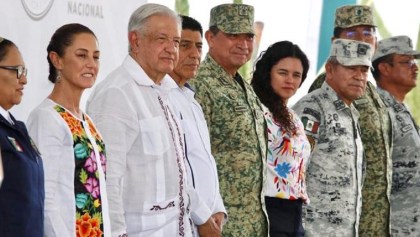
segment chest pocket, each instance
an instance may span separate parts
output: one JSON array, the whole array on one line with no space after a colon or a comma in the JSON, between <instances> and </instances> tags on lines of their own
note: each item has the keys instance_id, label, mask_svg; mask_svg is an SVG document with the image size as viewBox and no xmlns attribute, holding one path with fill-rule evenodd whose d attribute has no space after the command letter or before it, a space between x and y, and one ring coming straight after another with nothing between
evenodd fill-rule
<instances>
[{"instance_id":1,"label":"chest pocket","mask_svg":"<svg viewBox=\"0 0 420 237\"><path fill-rule=\"evenodd\" d=\"M169 141L170 137L168 135L167 131L165 130L166 126L166 121L161 117L155 117L151 118L145 119L139 121L140 128L141 132L141 136L144 152L145 154L159 156L160 156L169 150Z\"/></svg>"}]
</instances>

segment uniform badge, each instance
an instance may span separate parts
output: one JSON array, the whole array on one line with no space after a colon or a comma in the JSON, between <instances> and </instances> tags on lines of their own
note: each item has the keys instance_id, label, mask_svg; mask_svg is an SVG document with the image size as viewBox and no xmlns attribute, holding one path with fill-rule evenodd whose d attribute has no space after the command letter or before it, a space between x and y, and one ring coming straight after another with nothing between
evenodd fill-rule
<instances>
[{"instance_id":1,"label":"uniform badge","mask_svg":"<svg viewBox=\"0 0 420 237\"><path fill-rule=\"evenodd\" d=\"M318 130L319 126L319 122L311 120L310 119L306 117L302 117L302 122L304 126L304 128L305 130L316 134Z\"/></svg>"},{"instance_id":2,"label":"uniform badge","mask_svg":"<svg viewBox=\"0 0 420 237\"><path fill-rule=\"evenodd\" d=\"M249 8L246 6L239 6L239 15L242 16L248 16L249 14Z\"/></svg>"},{"instance_id":3,"label":"uniform badge","mask_svg":"<svg viewBox=\"0 0 420 237\"><path fill-rule=\"evenodd\" d=\"M321 119L321 116L319 112L313 109L309 108L304 108L303 113L304 114L312 115L315 118L319 120Z\"/></svg>"},{"instance_id":4,"label":"uniform badge","mask_svg":"<svg viewBox=\"0 0 420 237\"><path fill-rule=\"evenodd\" d=\"M398 113L404 110L404 106L401 104L396 103L396 104L393 105L394 111Z\"/></svg>"},{"instance_id":5,"label":"uniform badge","mask_svg":"<svg viewBox=\"0 0 420 237\"><path fill-rule=\"evenodd\" d=\"M401 130L404 134L405 133L413 129L413 127L409 124L406 125L401 128Z\"/></svg>"},{"instance_id":6,"label":"uniform badge","mask_svg":"<svg viewBox=\"0 0 420 237\"><path fill-rule=\"evenodd\" d=\"M337 100L333 102L334 106L335 106L336 110L341 110L345 108L346 108L346 107L345 103L341 100Z\"/></svg>"},{"instance_id":7,"label":"uniform badge","mask_svg":"<svg viewBox=\"0 0 420 237\"><path fill-rule=\"evenodd\" d=\"M360 105L368 103L368 99L364 98L359 98L361 99L356 99L353 103L356 105Z\"/></svg>"},{"instance_id":8,"label":"uniform badge","mask_svg":"<svg viewBox=\"0 0 420 237\"><path fill-rule=\"evenodd\" d=\"M247 107L243 105L238 104L238 106L237 104L234 108L235 112L240 113L242 113L246 111L247 109Z\"/></svg>"},{"instance_id":9,"label":"uniform badge","mask_svg":"<svg viewBox=\"0 0 420 237\"><path fill-rule=\"evenodd\" d=\"M9 137L7 137L9 141L13 146L16 150L16 151L23 152L23 150L21 146L15 138L11 137L7 136Z\"/></svg>"}]
</instances>

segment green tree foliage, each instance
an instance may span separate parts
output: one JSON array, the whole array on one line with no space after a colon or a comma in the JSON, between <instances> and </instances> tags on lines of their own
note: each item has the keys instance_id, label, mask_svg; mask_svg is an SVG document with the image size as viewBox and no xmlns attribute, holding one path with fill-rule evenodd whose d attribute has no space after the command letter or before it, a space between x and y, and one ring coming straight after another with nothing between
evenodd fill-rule
<instances>
[{"instance_id":1,"label":"green tree foliage","mask_svg":"<svg viewBox=\"0 0 420 237\"><path fill-rule=\"evenodd\" d=\"M189 1L187 0L175 0L175 10L178 14L182 15L189 16Z\"/></svg>"}]
</instances>

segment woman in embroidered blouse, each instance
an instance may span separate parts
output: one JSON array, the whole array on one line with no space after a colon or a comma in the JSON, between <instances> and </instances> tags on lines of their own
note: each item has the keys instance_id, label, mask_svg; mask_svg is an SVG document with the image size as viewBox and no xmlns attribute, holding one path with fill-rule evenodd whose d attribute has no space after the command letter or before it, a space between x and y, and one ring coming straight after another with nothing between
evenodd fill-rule
<instances>
[{"instance_id":1,"label":"woman in embroidered blouse","mask_svg":"<svg viewBox=\"0 0 420 237\"><path fill-rule=\"evenodd\" d=\"M79 107L81 97L85 89L92 87L95 82L99 67L99 59L100 53L96 37L90 29L80 24L68 24L59 28L53 35L47 48L48 55L47 57L50 69L48 78L54 85L52 92L30 115L28 119L28 129L44 158L45 182L45 236L49 237L102 236L110 236L110 228L105 180L106 163L105 158L105 147L102 139L90 118Z\"/></svg>"},{"instance_id":2,"label":"woman in embroidered blouse","mask_svg":"<svg viewBox=\"0 0 420 237\"><path fill-rule=\"evenodd\" d=\"M310 145L304 131L303 126L298 116L287 105L288 100L293 96L306 78L309 67L309 60L302 50L296 45L288 41L282 41L269 46L267 50L261 54L256 64L251 84L256 94L264 106L264 112L267 124L268 142L267 163L266 170L267 178L264 187L265 202L270 224L270 237L280 237L303 236L302 217L302 203L308 203L309 201L306 191L305 182L305 172L310 154Z\"/></svg>"}]
</instances>

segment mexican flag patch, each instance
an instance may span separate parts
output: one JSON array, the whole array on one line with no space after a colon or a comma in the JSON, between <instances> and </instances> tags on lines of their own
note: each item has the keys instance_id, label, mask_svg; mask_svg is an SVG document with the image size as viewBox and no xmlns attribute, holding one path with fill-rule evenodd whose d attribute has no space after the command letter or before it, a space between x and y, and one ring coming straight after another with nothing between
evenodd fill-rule
<instances>
[{"instance_id":1,"label":"mexican flag patch","mask_svg":"<svg viewBox=\"0 0 420 237\"><path fill-rule=\"evenodd\" d=\"M310 132L313 133L317 133L319 126L319 122L315 121L312 120L306 117L302 117L302 122L304 126L304 128L305 130Z\"/></svg>"}]
</instances>

